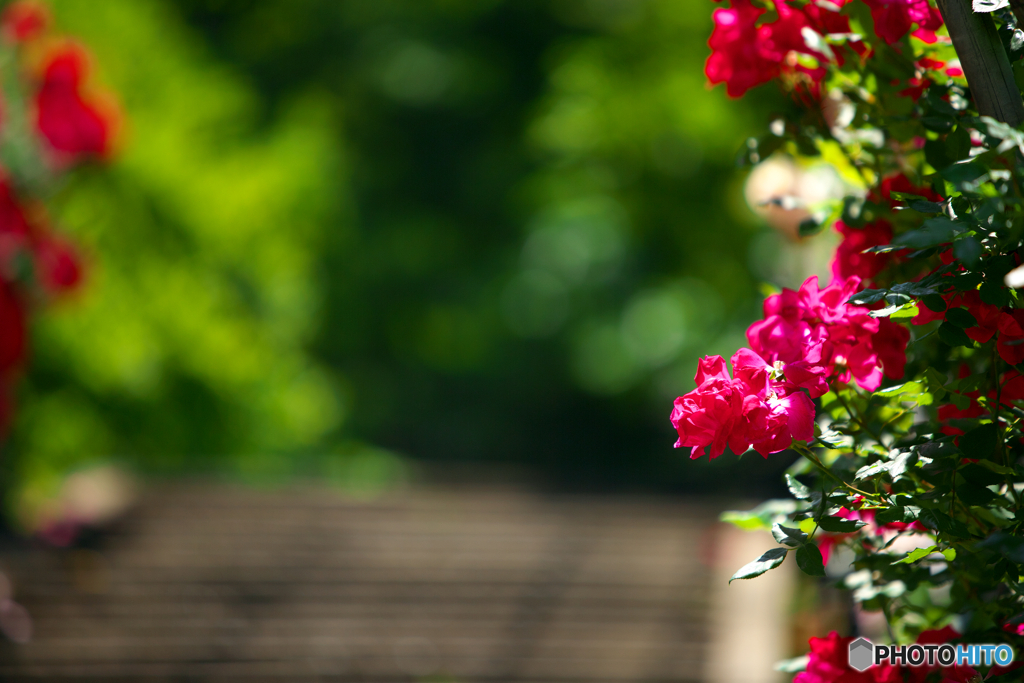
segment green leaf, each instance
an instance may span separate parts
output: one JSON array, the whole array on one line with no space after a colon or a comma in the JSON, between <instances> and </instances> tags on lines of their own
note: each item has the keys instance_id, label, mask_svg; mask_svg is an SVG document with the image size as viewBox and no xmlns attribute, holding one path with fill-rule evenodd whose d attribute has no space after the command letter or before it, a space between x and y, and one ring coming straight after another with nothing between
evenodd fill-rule
<instances>
[{"instance_id":1,"label":"green leaf","mask_svg":"<svg viewBox=\"0 0 1024 683\"><path fill-rule=\"evenodd\" d=\"M877 245L863 250L863 253L878 254L885 254L902 250L906 248L892 243L885 245Z\"/></svg>"},{"instance_id":2,"label":"green leaf","mask_svg":"<svg viewBox=\"0 0 1024 683\"><path fill-rule=\"evenodd\" d=\"M908 207L921 213L927 213L934 214L941 213L943 209L941 204L939 203L922 199L908 201Z\"/></svg>"},{"instance_id":3,"label":"green leaf","mask_svg":"<svg viewBox=\"0 0 1024 683\"><path fill-rule=\"evenodd\" d=\"M1024 134L1012 127L1006 124L986 116L969 119L971 125L987 136L996 138L1002 141L997 147L997 151L1001 153L1013 148L1013 147L1024 148Z\"/></svg>"},{"instance_id":4,"label":"green leaf","mask_svg":"<svg viewBox=\"0 0 1024 683\"><path fill-rule=\"evenodd\" d=\"M825 221L819 221L812 217L802 220L798 226L798 232L800 236L811 236L817 234L825 227Z\"/></svg>"},{"instance_id":5,"label":"green leaf","mask_svg":"<svg viewBox=\"0 0 1024 683\"><path fill-rule=\"evenodd\" d=\"M926 548L919 548L912 551L906 556L901 559L894 562L891 564L908 564L916 562L931 554L937 550L937 546L933 545Z\"/></svg>"},{"instance_id":6,"label":"green leaf","mask_svg":"<svg viewBox=\"0 0 1024 683\"><path fill-rule=\"evenodd\" d=\"M921 508L914 506L905 506L899 505L884 510L876 514L876 521L881 524L892 523L909 523L917 520L921 512Z\"/></svg>"},{"instance_id":7,"label":"green leaf","mask_svg":"<svg viewBox=\"0 0 1024 683\"><path fill-rule=\"evenodd\" d=\"M970 133L964 125L958 125L954 131L947 135L945 142L946 153L949 158L954 162L962 160L968 157L972 147Z\"/></svg>"},{"instance_id":8,"label":"green leaf","mask_svg":"<svg viewBox=\"0 0 1024 683\"><path fill-rule=\"evenodd\" d=\"M948 322L943 322L938 329L938 335L941 341L951 347L966 346L970 347L973 346L973 342L966 334L963 329Z\"/></svg>"},{"instance_id":9,"label":"green leaf","mask_svg":"<svg viewBox=\"0 0 1024 683\"><path fill-rule=\"evenodd\" d=\"M934 169L943 169L953 164L955 160L950 157L943 140L939 139L925 141L924 149L925 159ZM937 120L933 117L925 117L932 121ZM946 132L948 128L937 132ZM926 124L925 124L926 128L933 129ZM949 119L951 128L951 120Z\"/></svg>"},{"instance_id":10,"label":"green leaf","mask_svg":"<svg viewBox=\"0 0 1024 683\"><path fill-rule=\"evenodd\" d=\"M806 543L797 549L796 554L796 561L799 568L805 573L811 576L824 577L825 575L823 560L821 553L817 546L812 543Z\"/></svg>"},{"instance_id":11,"label":"green leaf","mask_svg":"<svg viewBox=\"0 0 1024 683\"><path fill-rule=\"evenodd\" d=\"M987 488L978 485L965 482L956 488L956 495L965 503L971 506L989 506L998 496Z\"/></svg>"},{"instance_id":12,"label":"green leaf","mask_svg":"<svg viewBox=\"0 0 1024 683\"><path fill-rule=\"evenodd\" d=\"M772 532L773 536L778 543L791 547L797 547L807 541L808 535L799 529L785 526L779 523L775 523L772 528Z\"/></svg>"},{"instance_id":13,"label":"green leaf","mask_svg":"<svg viewBox=\"0 0 1024 683\"><path fill-rule=\"evenodd\" d=\"M866 202L864 198L852 196L846 196L843 200L843 206L841 212L840 218L847 226L858 228L864 226L864 209Z\"/></svg>"},{"instance_id":14,"label":"green leaf","mask_svg":"<svg viewBox=\"0 0 1024 683\"><path fill-rule=\"evenodd\" d=\"M961 393L950 393L948 400L956 406L961 411L967 410L971 405L971 398Z\"/></svg>"},{"instance_id":15,"label":"green leaf","mask_svg":"<svg viewBox=\"0 0 1024 683\"><path fill-rule=\"evenodd\" d=\"M906 282L893 285L890 289L891 292L905 294L916 297L920 297L936 293L932 285L937 284L937 280L932 281L930 276L923 279L919 282Z\"/></svg>"},{"instance_id":16,"label":"green leaf","mask_svg":"<svg viewBox=\"0 0 1024 683\"><path fill-rule=\"evenodd\" d=\"M980 296L983 302L1002 308L1001 307L1009 305L1011 298L1009 291L1001 282L997 282L992 280L988 280L982 284L979 290Z\"/></svg>"},{"instance_id":17,"label":"green leaf","mask_svg":"<svg viewBox=\"0 0 1024 683\"><path fill-rule=\"evenodd\" d=\"M884 296L884 300L888 305L883 308L870 311L869 315L876 318L888 317L901 318L910 318L916 316L919 311L917 304L908 293L902 292L891 291Z\"/></svg>"},{"instance_id":18,"label":"green leaf","mask_svg":"<svg viewBox=\"0 0 1024 683\"><path fill-rule=\"evenodd\" d=\"M948 548L941 551L942 556L943 555L947 562L951 562L955 560L957 554L955 548Z\"/></svg>"},{"instance_id":19,"label":"green leaf","mask_svg":"<svg viewBox=\"0 0 1024 683\"><path fill-rule=\"evenodd\" d=\"M864 602L881 595L891 598L896 598L906 592L906 586L904 582L897 580L879 586L873 585L864 585L854 591L853 597L856 602Z\"/></svg>"},{"instance_id":20,"label":"green leaf","mask_svg":"<svg viewBox=\"0 0 1024 683\"><path fill-rule=\"evenodd\" d=\"M989 460L994 456L998 437L998 428L993 422L974 428L959 438L959 447L966 457L978 460Z\"/></svg>"},{"instance_id":21,"label":"green leaf","mask_svg":"<svg viewBox=\"0 0 1024 683\"><path fill-rule=\"evenodd\" d=\"M932 366L927 366L924 371L925 379L929 390L937 399L941 399L946 392L945 388L946 376L936 370Z\"/></svg>"},{"instance_id":22,"label":"green leaf","mask_svg":"<svg viewBox=\"0 0 1024 683\"><path fill-rule=\"evenodd\" d=\"M941 511L936 509L925 508L921 510L918 516L919 521L925 526L929 528L955 537L964 538L969 538L969 532L964 524L950 517Z\"/></svg>"},{"instance_id":23,"label":"green leaf","mask_svg":"<svg viewBox=\"0 0 1024 683\"><path fill-rule=\"evenodd\" d=\"M886 303L892 306L902 306L912 302L912 298L907 292L898 290L897 288L893 288L884 298Z\"/></svg>"},{"instance_id":24,"label":"green leaf","mask_svg":"<svg viewBox=\"0 0 1024 683\"><path fill-rule=\"evenodd\" d=\"M740 569L730 578L729 582L739 579L750 579L761 575L768 571L781 565L786 557L787 550L783 548L773 548L766 552L756 560L747 564Z\"/></svg>"},{"instance_id":25,"label":"green leaf","mask_svg":"<svg viewBox=\"0 0 1024 683\"><path fill-rule=\"evenodd\" d=\"M895 319L903 319L916 317L920 312L917 303L912 302L901 307L896 311L890 315L890 318Z\"/></svg>"},{"instance_id":26,"label":"green leaf","mask_svg":"<svg viewBox=\"0 0 1024 683\"><path fill-rule=\"evenodd\" d=\"M902 303L893 304L884 308L870 311L869 315L874 318L881 318L885 317L898 318L911 318L917 315L919 311L915 302L911 301Z\"/></svg>"},{"instance_id":27,"label":"green leaf","mask_svg":"<svg viewBox=\"0 0 1024 683\"><path fill-rule=\"evenodd\" d=\"M952 130L956 122L954 118L950 116L932 115L921 117L920 122L928 130L939 133L946 133ZM936 140L939 144L942 150L946 150L944 145L941 141Z\"/></svg>"},{"instance_id":28,"label":"green leaf","mask_svg":"<svg viewBox=\"0 0 1024 683\"><path fill-rule=\"evenodd\" d=\"M849 520L832 516L826 516L819 519L815 520L822 530L832 533L851 533L862 527L866 526L866 523L860 520Z\"/></svg>"},{"instance_id":29,"label":"green leaf","mask_svg":"<svg viewBox=\"0 0 1024 683\"><path fill-rule=\"evenodd\" d=\"M952 282L958 291L968 291L976 289L983 281L983 277L981 273L971 272L967 272L952 278Z\"/></svg>"},{"instance_id":30,"label":"green leaf","mask_svg":"<svg viewBox=\"0 0 1024 683\"><path fill-rule=\"evenodd\" d=\"M995 462L988 460L982 460L975 464L988 470L995 473L1007 476L1015 476L1016 472L1012 469L995 463Z\"/></svg>"},{"instance_id":31,"label":"green leaf","mask_svg":"<svg viewBox=\"0 0 1024 683\"><path fill-rule=\"evenodd\" d=\"M857 305L864 306L873 304L883 299L888 292L883 289L865 289L852 296L846 303Z\"/></svg>"},{"instance_id":32,"label":"green leaf","mask_svg":"<svg viewBox=\"0 0 1024 683\"><path fill-rule=\"evenodd\" d=\"M860 481L882 473L888 473L892 478L894 482L898 480L902 477L917 458L918 453L913 450L907 450L905 451L898 451L887 461L878 461L860 468L855 474L855 480Z\"/></svg>"},{"instance_id":33,"label":"green leaf","mask_svg":"<svg viewBox=\"0 0 1024 683\"><path fill-rule=\"evenodd\" d=\"M959 468L958 472L964 479L973 484L981 486L988 486L1002 484L1003 478L996 473L978 464L971 463Z\"/></svg>"},{"instance_id":34,"label":"green leaf","mask_svg":"<svg viewBox=\"0 0 1024 683\"><path fill-rule=\"evenodd\" d=\"M959 234L965 230L966 226L957 223L944 216L929 219L924 222L921 228L904 233L895 238L891 243L918 249L923 249L952 241Z\"/></svg>"},{"instance_id":35,"label":"green leaf","mask_svg":"<svg viewBox=\"0 0 1024 683\"><path fill-rule=\"evenodd\" d=\"M977 265L983 252L982 245L976 237L969 235L955 241L953 245L953 252L955 257L972 269Z\"/></svg>"},{"instance_id":36,"label":"green leaf","mask_svg":"<svg viewBox=\"0 0 1024 683\"><path fill-rule=\"evenodd\" d=\"M939 174L945 179L952 183L960 190L974 188L967 188L964 186L970 186L982 177L986 175L987 171L984 166L976 162L967 162L953 165L939 171Z\"/></svg>"},{"instance_id":37,"label":"green leaf","mask_svg":"<svg viewBox=\"0 0 1024 683\"><path fill-rule=\"evenodd\" d=\"M855 474L855 480L860 481L874 476L881 473L888 471L890 463L881 460L874 463L861 467Z\"/></svg>"},{"instance_id":38,"label":"green leaf","mask_svg":"<svg viewBox=\"0 0 1024 683\"><path fill-rule=\"evenodd\" d=\"M925 388L919 381L912 381L882 389L874 393L877 396L888 397L899 396L907 394L913 396L917 395L923 392Z\"/></svg>"},{"instance_id":39,"label":"green leaf","mask_svg":"<svg viewBox=\"0 0 1024 683\"><path fill-rule=\"evenodd\" d=\"M989 379L985 374L972 374L967 377L959 379L954 383L954 389L959 392L964 393L976 391L982 388L982 385L988 385Z\"/></svg>"},{"instance_id":40,"label":"green leaf","mask_svg":"<svg viewBox=\"0 0 1024 683\"><path fill-rule=\"evenodd\" d=\"M777 662L773 665L773 669L785 673L797 673L805 671L810 658L807 654L802 656Z\"/></svg>"},{"instance_id":41,"label":"green leaf","mask_svg":"<svg viewBox=\"0 0 1024 683\"><path fill-rule=\"evenodd\" d=\"M897 482L904 476L907 471L917 460L917 453L911 449L906 451L900 451L891 461L888 470L890 476L893 482Z\"/></svg>"},{"instance_id":42,"label":"green leaf","mask_svg":"<svg viewBox=\"0 0 1024 683\"><path fill-rule=\"evenodd\" d=\"M1007 533L999 531L976 544L976 548L991 550L998 553L1004 557L1017 564L1024 564L1024 538L1013 536Z\"/></svg>"},{"instance_id":43,"label":"green leaf","mask_svg":"<svg viewBox=\"0 0 1024 683\"><path fill-rule=\"evenodd\" d=\"M915 194L892 191L889 198L904 202L912 209L921 213L941 213L943 209L941 203L930 201L919 195Z\"/></svg>"},{"instance_id":44,"label":"green leaf","mask_svg":"<svg viewBox=\"0 0 1024 683\"><path fill-rule=\"evenodd\" d=\"M791 475L786 473L785 478L789 490L796 499L805 500L810 498L811 492L809 488L800 482Z\"/></svg>"},{"instance_id":45,"label":"green leaf","mask_svg":"<svg viewBox=\"0 0 1024 683\"><path fill-rule=\"evenodd\" d=\"M921 444L912 448L915 451L921 456L934 460L944 458L955 457L960 458L960 453L951 439L942 441L934 441Z\"/></svg>"},{"instance_id":46,"label":"green leaf","mask_svg":"<svg viewBox=\"0 0 1024 683\"><path fill-rule=\"evenodd\" d=\"M797 502L793 500L781 499L775 499L766 501L754 509L747 511L727 511L722 513L719 519L724 522L730 523L744 530L751 530L770 529L775 522L783 521L797 509Z\"/></svg>"},{"instance_id":47,"label":"green leaf","mask_svg":"<svg viewBox=\"0 0 1024 683\"><path fill-rule=\"evenodd\" d=\"M922 200L925 198L921 195L912 193L907 193L893 190L890 194L891 199L908 203L915 200Z\"/></svg>"},{"instance_id":48,"label":"green leaf","mask_svg":"<svg viewBox=\"0 0 1024 683\"><path fill-rule=\"evenodd\" d=\"M794 141L796 143L799 154L805 157L815 157L820 156L821 153L813 138L807 135L797 135Z\"/></svg>"},{"instance_id":49,"label":"green leaf","mask_svg":"<svg viewBox=\"0 0 1024 683\"><path fill-rule=\"evenodd\" d=\"M935 294L931 294L925 296L921 299L925 306L934 312L944 312L947 308L947 304L941 295Z\"/></svg>"},{"instance_id":50,"label":"green leaf","mask_svg":"<svg viewBox=\"0 0 1024 683\"><path fill-rule=\"evenodd\" d=\"M978 325L977 320L970 312L963 308L951 308L946 311L945 318L948 321L961 328L970 328Z\"/></svg>"},{"instance_id":51,"label":"green leaf","mask_svg":"<svg viewBox=\"0 0 1024 683\"><path fill-rule=\"evenodd\" d=\"M817 442L828 448L837 449L844 447L846 443L845 436L831 430L827 430L817 437Z\"/></svg>"}]
</instances>

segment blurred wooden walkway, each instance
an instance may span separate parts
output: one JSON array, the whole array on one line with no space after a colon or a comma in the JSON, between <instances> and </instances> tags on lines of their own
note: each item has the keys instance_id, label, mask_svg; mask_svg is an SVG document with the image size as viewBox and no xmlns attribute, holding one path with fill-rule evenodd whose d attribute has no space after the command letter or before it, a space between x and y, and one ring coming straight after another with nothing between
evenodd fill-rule
<instances>
[{"instance_id":1,"label":"blurred wooden walkway","mask_svg":"<svg viewBox=\"0 0 1024 683\"><path fill-rule=\"evenodd\" d=\"M93 681L596 681L700 681L707 647L709 573L699 557L715 512L701 507L645 499L551 498L475 489L415 490L360 502L322 489L261 492L223 486L177 485L150 492L128 520L96 550L37 550L0 557L16 585L16 598L31 611L35 632L28 645L0 644L0 680Z\"/></svg>"}]
</instances>

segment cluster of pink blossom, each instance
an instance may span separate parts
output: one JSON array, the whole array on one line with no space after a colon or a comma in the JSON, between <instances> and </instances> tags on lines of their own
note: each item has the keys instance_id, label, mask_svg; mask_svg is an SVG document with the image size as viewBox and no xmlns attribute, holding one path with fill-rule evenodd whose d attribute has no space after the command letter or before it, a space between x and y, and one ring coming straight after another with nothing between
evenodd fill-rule
<instances>
[{"instance_id":1,"label":"cluster of pink blossom","mask_svg":"<svg viewBox=\"0 0 1024 683\"><path fill-rule=\"evenodd\" d=\"M864 282L870 281L893 261L890 253L864 253L871 247L890 244L893 237L893 226L883 218L858 228L851 227L840 220L836 221L835 228L843 238L837 249L832 265L833 277L840 279L855 277L859 278Z\"/></svg>"},{"instance_id":2,"label":"cluster of pink blossom","mask_svg":"<svg viewBox=\"0 0 1024 683\"><path fill-rule=\"evenodd\" d=\"M899 92L900 96L909 97L916 101L936 82L934 76L943 74L949 77L964 77L963 69L958 66L950 65L946 62L927 57L923 57L915 62L915 75L907 80L907 87ZM893 81L894 86L900 81Z\"/></svg>"},{"instance_id":3,"label":"cluster of pink blossom","mask_svg":"<svg viewBox=\"0 0 1024 683\"><path fill-rule=\"evenodd\" d=\"M31 263L36 278L46 293L57 294L77 286L81 278L81 269L78 256L68 242L53 234L44 224L45 215L40 205L32 205L34 211L29 212L16 200L10 182L0 176L0 432L5 426L11 410L10 392L27 352L27 326L26 293L17 275L18 264ZM35 214L30 221L29 213Z\"/></svg>"},{"instance_id":4,"label":"cluster of pink blossom","mask_svg":"<svg viewBox=\"0 0 1024 683\"><path fill-rule=\"evenodd\" d=\"M810 400L826 394L832 385L854 382L867 391L877 391L884 377L899 379L904 373L910 330L885 318L873 318L868 308L847 303L864 285L902 257L897 253L864 253L871 247L890 244L894 227L883 216L857 228L838 221L835 226L843 238L832 263L833 281L821 289L816 277L809 278L797 291L786 289L764 301L764 318L747 329L748 349L741 349L733 358L734 378L730 377L722 357L704 358L696 377L697 389L676 400L671 420L680 435L676 447L692 447L691 457L701 457L709 445L712 459L722 453L727 445L736 453L752 447L764 455L786 449L797 439L813 432L813 413ZM730 7L716 9L706 72L712 83L726 82L729 96L739 96L755 85L789 74L797 74L813 92L825 74L827 63L843 63L843 50L812 38L850 33L849 19L838 11L849 2L864 1L870 8L877 34L888 43L897 42L916 26L915 37L934 43L936 30L942 27L941 15L925 0L813 0L799 5L791 0L773 0L776 17L772 22L759 23L766 10L750 0L730 0ZM874 205L895 207L894 191L917 195L932 201L942 200L932 189L916 187L904 174L888 177L867 197ZM1012 340L1024 335L1024 318L1017 322L1009 313L1001 319L1003 336ZM842 46L864 57L870 48L856 38ZM1001 353L1019 353L1024 362L1024 347L1000 340ZM946 66L934 60L919 63L921 73ZM760 373L753 382L747 379L755 366Z\"/></svg>"},{"instance_id":5,"label":"cluster of pink blossom","mask_svg":"<svg viewBox=\"0 0 1024 683\"><path fill-rule=\"evenodd\" d=\"M890 45L900 41L911 29L915 23L919 28L912 33L915 37L927 43L934 43L937 39L935 32L943 26L943 20L939 10L931 6L928 0L862 0L870 7L875 33Z\"/></svg>"},{"instance_id":6,"label":"cluster of pink blossom","mask_svg":"<svg viewBox=\"0 0 1024 683\"><path fill-rule=\"evenodd\" d=\"M1015 366L1024 362L1024 310L1007 307L1002 308L984 302L976 289L963 292L953 292L942 296L948 308L962 308L972 315L977 324L964 330L968 337L979 343L985 343L997 336L996 347L999 355L1008 365ZM945 311L936 312L921 305L918 315L913 318L911 322L916 325L927 324L945 318Z\"/></svg>"},{"instance_id":7,"label":"cluster of pink blossom","mask_svg":"<svg viewBox=\"0 0 1024 683\"><path fill-rule=\"evenodd\" d=\"M864 498L858 497L852 504L854 510L842 507L833 516L848 520L864 521L866 525L861 531L847 533L823 533L818 536L816 541L823 558L823 562L827 564L833 548L847 539L868 536L883 536L889 538L897 532L908 531L927 532L926 528L920 521L904 522L893 522L879 523L876 519L876 510L869 508L859 508Z\"/></svg>"},{"instance_id":8,"label":"cluster of pink blossom","mask_svg":"<svg viewBox=\"0 0 1024 683\"><path fill-rule=\"evenodd\" d=\"M939 406L937 413L938 420L942 425L941 429L942 433L955 436L965 434L963 430L950 424L951 420L978 418L989 414L990 410L979 402L982 391L976 390L964 394L970 401L964 409L952 404L947 404ZM998 395L1000 406L1012 407L1012 401L1024 400L1024 377L1015 368L1004 373L1000 378L1000 388ZM959 379L963 379L973 374L968 364L962 364L959 371ZM994 389L987 393L987 406L994 406L997 399L997 393Z\"/></svg>"},{"instance_id":9,"label":"cluster of pink blossom","mask_svg":"<svg viewBox=\"0 0 1024 683\"><path fill-rule=\"evenodd\" d=\"M53 50L46 60L35 101L37 127L48 143L58 162L64 164L72 163L84 155L106 156L109 152L116 114L108 102L101 99L94 101L87 100L83 95L88 69L88 55L80 46L70 43Z\"/></svg>"},{"instance_id":10,"label":"cluster of pink blossom","mask_svg":"<svg viewBox=\"0 0 1024 683\"><path fill-rule=\"evenodd\" d=\"M5 42L21 49L24 55L25 75L32 89L32 103L36 129L45 143L43 151L51 165L63 167L79 161L88 156L105 157L110 153L113 139L119 122L117 107L108 94L92 87L90 76L90 54L81 44L50 34L50 17L45 5L31 0L22 0L6 6L0 21L0 28Z\"/></svg>"},{"instance_id":11,"label":"cluster of pink blossom","mask_svg":"<svg viewBox=\"0 0 1024 683\"><path fill-rule=\"evenodd\" d=\"M727 444L734 453L742 453L752 447L764 456L788 448L794 439L809 440L813 438L814 405L806 394L788 382L775 380L775 370L750 349L739 349L732 359L735 378L731 377L722 356L701 358L696 377L697 389L676 400L671 419L679 434L676 447L691 447L691 458L703 456L708 445L711 449L709 457L714 458L722 454Z\"/></svg>"},{"instance_id":12,"label":"cluster of pink blossom","mask_svg":"<svg viewBox=\"0 0 1024 683\"><path fill-rule=\"evenodd\" d=\"M1020 365L1024 359L1024 311L1007 307L1002 308L983 302L977 289L946 294L943 298L948 308L963 308L973 316L977 324L964 330L968 337L977 343L985 343L996 337L996 349L1001 359L1009 365ZM964 408L951 404L939 406L937 416L943 425L941 431L948 435L963 435L963 430L947 423L951 420L982 417L990 412L978 401L981 391L973 391L965 394L970 403ZM1001 405L1009 405L1009 401L1024 399L1024 378L1015 370L1011 369L1000 377L999 397ZM917 326L944 319L945 312L935 312L925 307L920 307L920 313L910 321ZM970 376L972 370L966 365L962 365L959 372L960 379ZM995 405L996 391L988 391L989 405Z\"/></svg>"},{"instance_id":13,"label":"cluster of pink blossom","mask_svg":"<svg viewBox=\"0 0 1024 683\"><path fill-rule=\"evenodd\" d=\"M752 4L752 0L730 0L730 7L717 9L713 14L715 27L709 40L712 53L706 64L705 72L711 84L726 83L728 96L740 97L749 89L783 75L793 77L816 96L828 63L842 65L850 50L863 58L870 49L860 39L850 39L849 43L829 46L820 39L831 34L850 38L849 19L837 11L851 0L813 0L800 6L790 0L773 0L778 19L768 23L758 23L766 10ZM915 36L927 42L936 42L935 31L942 26L941 15L924 0L862 0L870 7L877 34L889 44L899 41L917 23ZM808 36L817 35L819 39L808 42Z\"/></svg>"},{"instance_id":14,"label":"cluster of pink blossom","mask_svg":"<svg viewBox=\"0 0 1024 683\"><path fill-rule=\"evenodd\" d=\"M18 64L6 64L4 68L20 68L21 83L26 90L27 112L22 112L34 123L38 153L43 164L56 174L85 159L106 157L110 152L119 116L109 97L92 89L88 76L89 55L81 46L49 33L50 19L45 5L29 0L8 4L0 17L0 40L19 57ZM33 303L41 297L62 293L76 286L82 279L81 261L71 243L57 235L50 226L43 203L35 199L9 170L0 166L0 434L5 428L11 413L11 391L27 355L27 317ZM0 120L0 133L5 132L9 117L16 113L7 107L18 100L11 97Z\"/></svg>"},{"instance_id":15,"label":"cluster of pink blossom","mask_svg":"<svg viewBox=\"0 0 1024 683\"><path fill-rule=\"evenodd\" d=\"M889 320L871 317L868 308L846 303L862 287L858 277L833 281L827 288L819 289L817 277L812 275L797 291L786 289L767 298L764 305L765 318L748 328L747 337L752 349L769 363L780 363L785 376L796 385L808 389L812 397L823 396L832 380L847 383L853 380L865 390L874 391L880 387L883 375L896 379L902 377L906 360L905 351L910 331Z\"/></svg>"},{"instance_id":16,"label":"cluster of pink blossom","mask_svg":"<svg viewBox=\"0 0 1024 683\"><path fill-rule=\"evenodd\" d=\"M860 227L852 227L840 220L835 223L836 230L843 236L832 264L833 278L840 280L858 276L865 285L892 263L899 260L899 252L877 253L864 253L871 247L890 244L894 235L892 225L883 217ZM903 173L883 178L878 188L868 193L868 200L875 204L886 206L891 210L900 203L891 196L893 192L916 195L938 203L943 199L930 188L915 186Z\"/></svg>"},{"instance_id":17,"label":"cluster of pink blossom","mask_svg":"<svg viewBox=\"0 0 1024 683\"><path fill-rule=\"evenodd\" d=\"M707 62L705 70L711 84L726 83L729 96L740 97L750 88L767 82L783 74L798 75L815 88L825 76L824 63L835 61L842 63L843 53L823 45L815 46L808 45L805 32L810 31L820 36L830 34L848 34L850 30L848 19L824 5L812 2L802 7L795 7L785 0L777 0L775 7L779 18L770 23L757 24L765 10L754 6L750 0L731 0L731 7L714 10L713 17L715 26L709 41L712 53ZM799 55L812 58L817 64L812 66L800 62ZM857 41L855 50L863 45ZM839 5L845 4L845 0L840 0Z\"/></svg>"},{"instance_id":18,"label":"cluster of pink blossom","mask_svg":"<svg viewBox=\"0 0 1024 683\"><path fill-rule=\"evenodd\" d=\"M814 275L797 291L786 289L765 299L763 319L751 325L746 334L751 348L740 349L732 358L735 379L730 377L721 356L703 358L695 378L698 388L676 399L671 419L680 436L675 447L692 447L691 458L701 457L710 444L712 459L722 453L726 445L737 454L752 447L764 456L788 448L794 439L807 441L813 438L813 403L809 400L827 393L831 382L855 382L870 392L879 389L884 375L895 379L903 376L910 331L888 320L871 317L867 308L846 303L861 287L861 279L854 277L836 281L821 290Z\"/></svg>"},{"instance_id":19,"label":"cluster of pink blossom","mask_svg":"<svg viewBox=\"0 0 1024 683\"><path fill-rule=\"evenodd\" d=\"M976 670L966 665L954 665L946 667L937 664L912 667L884 664L872 667L862 672L854 670L848 663L848 650L853 637L840 637L834 630L825 638L810 638L810 653L806 670L796 675L792 683L923 683L937 673L935 679L941 683L967 683L981 678ZM948 643L960 637L958 632L947 626L942 629L923 631L915 641L922 645L939 645ZM995 667L994 673L1006 672L1007 668Z\"/></svg>"}]
</instances>

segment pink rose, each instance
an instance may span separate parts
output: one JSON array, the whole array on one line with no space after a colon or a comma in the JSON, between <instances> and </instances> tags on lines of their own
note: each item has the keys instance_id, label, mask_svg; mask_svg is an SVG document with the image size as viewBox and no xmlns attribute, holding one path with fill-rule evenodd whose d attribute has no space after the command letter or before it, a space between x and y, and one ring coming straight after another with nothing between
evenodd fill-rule
<instances>
[{"instance_id":1,"label":"pink rose","mask_svg":"<svg viewBox=\"0 0 1024 683\"><path fill-rule=\"evenodd\" d=\"M897 42L908 33L915 23L920 27L913 35L930 44L935 42L935 31L942 27L943 23L942 17L938 10L930 6L928 0L863 0L870 8L875 27L875 33L890 45Z\"/></svg>"},{"instance_id":2,"label":"pink rose","mask_svg":"<svg viewBox=\"0 0 1024 683\"><path fill-rule=\"evenodd\" d=\"M691 459L704 455L706 446L711 446L710 458L715 458L722 454L731 436L738 436L735 427L741 412L742 396L729 376L722 356L702 357L696 376L697 389L675 400L671 421L679 435L675 447L692 447ZM742 445L736 442L737 448Z\"/></svg>"},{"instance_id":3,"label":"pink rose","mask_svg":"<svg viewBox=\"0 0 1024 683\"><path fill-rule=\"evenodd\" d=\"M750 349L741 349L733 357L734 378L730 377L724 360L719 356L701 358L695 380L698 386L695 390L676 399L670 421L680 434L675 447L691 447L691 459L702 456L709 445L712 459L722 454L727 444L734 453L743 453L752 446L764 456L784 450L791 445L794 439L808 441L813 439L814 406L809 397L795 387L773 379L771 366Z\"/></svg>"},{"instance_id":4,"label":"pink rose","mask_svg":"<svg viewBox=\"0 0 1024 683\"><path fill-rule=\"evenodd\" d=\"M856 276L834 282L824 289L819 288L817 277L808 278L797 292L787 289L766 299L764 306L765 318L748 327L747 337L751 347L766 363L781 363L785 381L794 386L808 389L813 398L827 392L829 379L845 382L853 380L869 391L878 390L883 377L883 367L888 368L888 376L895 378L902 376L909 333L893 323L872 318L868 308L846 303L861 287L861 279Z\"/></svg>"},{"instance_id":5,"label":"pink rose","mask_svg":"<svg viewBox=\"0 0 1024 683\"><path fill-rule=\"evenodd\" d=\"M767 82L783 74L800 75L815 92L826 73L824 63L830 61L834 55L820 52L809 47L805 38L805 30L820 34L833 33L850 33L849 21L846 17L823 6L811 3L801 8L793 7L784 0L778 0L775 5L778 17L775 21L757 26L764 10L751 4L751 0L732 0L730 9L718 9L713 12L714 29L708 43L712 51L706 63L705 72L711 84L725 83L729 97L741 97L748 89ZM817 67L804 65L790 58L792 53L801 53L815 58L819 63ZM834 53L837 62L842 63L841 51Z\"/></svg>"},{"instance_id":6,"label":"pink rose","mask_svg":"<svg viewBox=\"0 0 1024 683\"><path fill-rule=\"evenodd\" d=\"M867 249L877 246L890 244L893 238L892 225L883 219L867 224L860 228L851 228L841 221L835 223L836 230L844 237L838 248L831 266L834 280L845 280L852 277L858 277L865 281L872 279L893 260L894 254L890 253L877 254L873 253L862 253Z\"/></svg>"}]
</instances>

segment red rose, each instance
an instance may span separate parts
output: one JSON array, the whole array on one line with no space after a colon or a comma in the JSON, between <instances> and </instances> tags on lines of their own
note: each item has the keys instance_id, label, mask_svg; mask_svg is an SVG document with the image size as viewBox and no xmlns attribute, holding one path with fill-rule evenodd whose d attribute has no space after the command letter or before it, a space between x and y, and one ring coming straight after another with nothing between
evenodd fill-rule
<instances>
[{"instance_id":1,"label":"red rose","mask_svg":"<svg viewBox=\"0 0 1024 683\"><path fill-rule=\"evenodd\" d=\"M7 40L16 43L32 40L45 32L51 20L47 8L40 3L29 0L19 0L8 5L0 15L0 29Z\"/></svg>"},{"instance_id":2,"label":"red rose","mask_svg":"<svg viewBox=\"0 0 1024 683\"><path fill-rule=\"evenodd\" d=\"M88 70L88 57L83 48L72 44L67 44L49 54L44 66L42 82L36 97L36 121L38 130L49 143L53 150L70 159L83 155L105 156L109 151L112 136L113 120L110 112L103 111L93 102L87 101L83 95L83 86Z\"/></svg>"},{"instance_id":3,"label":"red rose","mask_svg":"<svg viewBox=\"0 0 1024 683\"><path fill-rule=\"evenodd\" d=\"M875 33L890 45L897 42L907 34L915 23L920 27L913 34L928 43L936 42L934 32L943 26L942 17L938 10L930 6L928 0L863 0L870 8L875 27Z\"/></svg>"}]
</instances>

